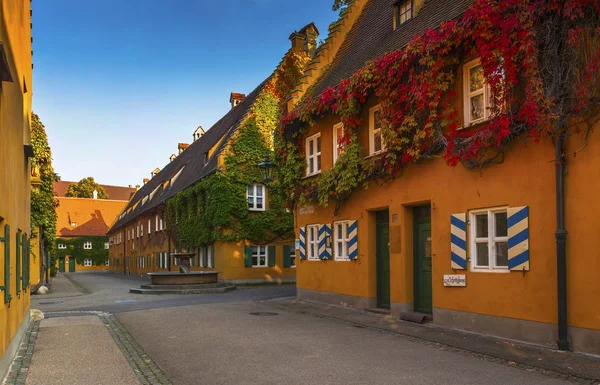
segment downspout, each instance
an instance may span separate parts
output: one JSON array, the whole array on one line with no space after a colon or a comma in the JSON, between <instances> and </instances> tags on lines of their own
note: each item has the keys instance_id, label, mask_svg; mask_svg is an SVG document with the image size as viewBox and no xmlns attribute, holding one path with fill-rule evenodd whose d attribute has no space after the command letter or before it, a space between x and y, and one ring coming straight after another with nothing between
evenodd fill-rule
<instances>
[{"instance_id":1,"label":"downspout","mask_svg":"<svg viewBox=\"0 0 600 385\"><path fill-rule=\"evenodd\" d=\"M565 227L564 196L564 187L565 166L566 160L563 154L564 140L562 132L555 141L555 170L556 192L557 228L555 233L557 250L557 277L558 311L558 339L557 343L560 350L569 350L567 315L567 286L566 263L566 247L567 231Z\"/></svg>"},{"instance_id":2,"label":"downspout","mask_svg":"<svg viewBox=\"0 0 600 385\"><path fill-rule=\"evenodd\" d=\"M171 271L171 244L170 235L168 235L168 254L167 263L168 271Z\"/></svg>"},{"instance_id":3,"label":"downspout","mask_svg":"<svg viewBox=\"0 0 600 385\"><path fill-rule=\"evenodd\" d=\"M123 274L126 275L126 265L127 267L126 253L127 239L125 235L125 230L123 227L123 242L124 246L123 253L124 251L123 258Z\"/></svg>"}]
</instances>

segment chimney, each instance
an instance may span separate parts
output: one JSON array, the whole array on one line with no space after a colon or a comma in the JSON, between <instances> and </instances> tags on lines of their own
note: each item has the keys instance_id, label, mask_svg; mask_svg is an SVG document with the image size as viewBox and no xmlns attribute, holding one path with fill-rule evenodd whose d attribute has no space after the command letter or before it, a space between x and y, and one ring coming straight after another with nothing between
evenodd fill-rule
<instances>
[{"instance_id":1,"label":"chimney","mask_svg":"<svg viewBox=\"0 0 600 385\"><path fill-rule=\"evenodd\" d=\"M98 199L98 194L97 190L94 190L93 193L93 199Z\"/></svg>"},{"instance_id":2,"label":"chimney","mask_svg":"<svg viewBox=\"0 0 600 385\"><path fill-rule=\"evenodd\" d=\"M230 97L231 109L235 108L238 105L245 99L246 95L244 94L236 93L232 92L230 95Z\"/></svg>"},{"instance_id":3,"label":"chimney","mask_svg":"<svg viewBox=\"0 0 600 385\"><path fill-rule=\"evenodd\" d=\"M152 178L157 175L160 171L160 169L159 168L155 168L151 173L151 178Z\"/></svg>"},{"instance_id":4,"label":"chimney","mask_svg":"<svg viewBox=\"0 0 600 385\"><path fill-rule=\"evenodd\" d=\"M303 50L308 53L312 57L316 49L316 40L319 35L319 31L314 24L311 22L298 31L292 33L289 38L292 43L292 50Z\"/></svg>"},{"instance_id":5,"label":"chimney","mask_svg":"<svg viewBox=\"0 0 600 385\"><path fill-rule=\"evenodd\" d=\"M132 185L130 184L127 186L130 188L132 188Z\"/></svg>"},{"instance_id":6,"label":"chimney","mask_svg":"<svg viewBox=\"0 0 600 385\"><path fill-rule=\"evenodd\" d=\"M173 154L170 156L170 161L171 163L174 159L175 161L175 159L177 155Z\"/></svg>"},{"instance_id":7,"label":"chimney","mask_svg":"<svg viewBox=\"0 0 600 385\"><path fill-rule=\"evenodd\" d=\"M185 143L179 143L178 146L178 154L180 154L186 149L189 147L189 144Z\"/></svg>"},{"instance_id":8,"label":"chimney","mask_svg":"<svg viewBox=\"0 0 600 385\"><path fill-rule=\"evenodd\" d=\"M137 192L140 188L140 185L136 185L135 188Z\"/></svg>"},{"instance_id":9,"label":"chimney","mask_svg":"<svg viewBox=\"0 0 600 385\"><path fill-rule=\"evenodd\" d=\"M143 181L144 184L148 183L150 179L148 178L144 178Z\"/></svg>"},{"instance_id":10,"label":"chimney","mask_svg":"<svg viewBox=\"0 0 600 385\"><path fill-rule=\"evenodd\" d=\"M202 137L205 133L204 128L203 130L202 126L198 126L198 127L194 132L193 136L193 140L194 142Z\"/></svg>"}]
</instances>

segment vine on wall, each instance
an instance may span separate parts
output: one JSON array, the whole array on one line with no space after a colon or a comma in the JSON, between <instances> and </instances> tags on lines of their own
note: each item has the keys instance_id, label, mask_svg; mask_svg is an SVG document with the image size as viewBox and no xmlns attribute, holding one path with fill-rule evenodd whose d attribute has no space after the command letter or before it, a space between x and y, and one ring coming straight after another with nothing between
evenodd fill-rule
<instances>
[{"instance_id":1,"label":"vine on wall","mask_svg":"<svg viewBox=\"0 0 600 385\"><path fill-rule=\"evenodd\" d=\"M177 194L167 202L166 217L168 231L179 247L194 248L210 244L216 241L236 241L247 239L257 243L266 243L279 237L293 237L293 217L281 193L278 181L267 191L267 211L249 211L246 195L248 185L261 183L260 173L257 166L264 158L265 153L270 153L273 157L273 133L277 127L285 107L286 99L301 75L309 59L308 55L302 51L289 50L231 139L223 154L224 165L222 169Z\"/></svg>"},{"instance_id":2,"label":"vine on wall","mask_svg":"<svg viewBox=\"0 0 600 385\"><path fill-rule=\"evenodd\" d=\"M284 191L288 202L316 201L325 206L332 200L338 204L346 199L357 186L373 181L381 183L394 178L403 166L442 154L450 166L460 163L469 168L483 167L502 160L505 146L516 137L527 136L535 140L565 138L583 131L584 142L598 119L600 55L600 0L477 0L460 20L452 20L413 38L405 48L390 53L370 62L336 87L327 89L317 96L307 96L289 113L283 117L275 140L277 159L280 166ZM339 139L345 150L333 168L324 171L316 178L301 180L305 162L300 139L308 126L313 125L318 118L332 112L339 116L345 127L344 136ZM476 57L480 59L491 94L490 119L484 124L460 129L457 112L453 105L456 74L467 59ZM359 155L357 132L363 105L371 96L379 99L382 133L387 149L379 156L363 159Z\"/></svg>"},{"instance_id":3,"label":"vine on wall","mask_svg":"<svg viewBox=\"0 0 600 385\"><path fill-rule=\"evenodd\" d=\"M104 265L108 257L108 249L105 249L105 245L108 241L108 236L81 236L83 237L69 238L57 238L55 243L65 245L67 249L60 249L56 248L53 253L55 258L62 258L67 257L74 258L78 264L83 265L83 261L87 258L92 260L92 265ZM93 248L89 249L84 249L84 243L91 242Z\"/></svg>"}]
</instances>

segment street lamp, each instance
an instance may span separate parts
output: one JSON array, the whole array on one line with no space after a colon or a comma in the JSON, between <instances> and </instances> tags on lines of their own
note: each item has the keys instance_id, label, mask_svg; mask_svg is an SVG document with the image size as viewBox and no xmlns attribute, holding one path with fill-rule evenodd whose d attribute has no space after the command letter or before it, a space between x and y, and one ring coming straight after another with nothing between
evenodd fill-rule
<instances>
[{"instance_id":1,"label":"street lamp","mask_svg":"<svg viewBox=\"0 0 600 385\"><path fill-rule=\"evenodd\" d=\"M274 181L274 177L276 166L273 162L270 161L268 153L265 153L265 157L263 161L258 165L260 172L263 184L268 187Z\"/></svg>"}]
</instances>

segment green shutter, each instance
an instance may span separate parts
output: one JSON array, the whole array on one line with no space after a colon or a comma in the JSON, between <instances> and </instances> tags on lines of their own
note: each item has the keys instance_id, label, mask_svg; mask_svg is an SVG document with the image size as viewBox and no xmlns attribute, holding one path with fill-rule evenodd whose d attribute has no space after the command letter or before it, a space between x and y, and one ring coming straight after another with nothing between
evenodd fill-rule
<instances>
[{"instance_id":1,"label":"green shutter","mask_svg":"<svg viewBox=\"0 0 600 385\"><path fill-rule=\"evenodd\" d=\"M275 267L276 265L276 247L274 246L269 246L267 247L268 259L268 266L271 267Z\"/></svg>"},{"instance_id":2,"label":"green shutter","mask_svg":"<svg viewBox=\"0 0 600 385\"><path fill-rule=\"evenodd\" d=\"M244 266L247 267L252 267L252 246L245 246L245 261Z\"/></svg>"},{"instance_id":3,"label":"green shutter","mask_svg":"<svg viewBox=\"0 0 600 385\"><path fill-rule=\"evenodd\" d=\"M21 261L22 247L23 245L21 239L21 230L18 230L16 234L16 266L15 264L16 272L15 277L16 289L16 293L19 297L21 290L21 281L22 277L21 270Z\"/></svg>"},{"instance_id":4,"label":"green shutter","mask_svg":"<svg viewBox=\"0 0 600 385\"><path fill-rule=\"evenodd\" d=\"M4 292L4 303L6 304L10 303L11 299L10 290L10 225L5 224L4 229L4 237L0 238L0 242L4 242L4 279L3 286L0 287Z\"/></svg>"},{"instance_id":5,"label":"green shutter","mask_svg":"<svg viewBox=\"0 0 600 385\"><path fill-rule=\"evenodd\" d=\"M215 258L214 249L214 245L211 245L208 247L209 255L212 257L208 259L212 262L210 266L207 265L207 267L214 268L215 266Z\"/></svg>"},{"instance_id":6,"label":"green shutter","mask_svg":"<svg viewBox=\"0 0 600 385\"><path fill-rule=\"evenodd\" d=\"M283 246L283 266L284 268L291 267L291 260L290 256L291 252L291 246Z\"/></svg>"},{"instance_id":7,"label":"green shutter","mask_svg":"<svg viewBox=\"0 0 600 385\"><path fill-rule=\"evenodd\" d=\"M29 271L30 249L30 242L26 234L22 234L22 257L23 261L22 265L22 275L23 273L22 282L22 290L26 290L29 285Z\"/></svg>"}]
</instances>

